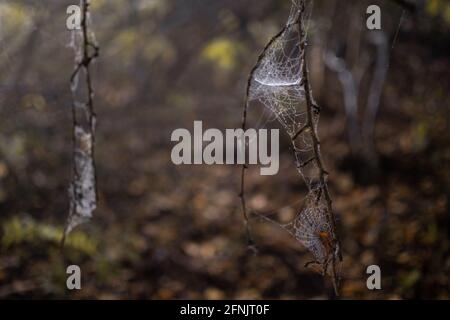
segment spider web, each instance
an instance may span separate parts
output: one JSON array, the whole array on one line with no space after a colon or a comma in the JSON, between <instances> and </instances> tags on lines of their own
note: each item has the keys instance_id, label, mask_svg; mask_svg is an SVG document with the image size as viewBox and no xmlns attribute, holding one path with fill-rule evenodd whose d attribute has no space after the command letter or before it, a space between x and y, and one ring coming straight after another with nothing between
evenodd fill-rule
<instances>
[{"instance_id":1,"label":"spider web","mask_svg":"<svg viewBox=\"0 0 450 320\"><path fill-rule=\"evenodd\" d=\"M292 7L290 16L286 25L280 34L276 36L266 48L252 76L249 93L249 101L258 100L273 112L288 133L294 134L298 126L301 122L299 118L303 117L306 121L305 110L300 110L297 105L300 101L304 100L304 93L301 85L301 53L299 47L299 37L297 25L293 22L296 14L296 7L295 3Z\"/></svg>"},{"instance_id":2,"label":"spider web","mask_svg":"<svg viewBox=\"0 0 450 320\"><path fill-rule=\"evenodd\" d=\"M335 238L334 231L330 222L326 204L322 192L323 186L320 179L320 170L316 161L311 130L317 134L317 129L319 118L318 112L312 112L312 126L308 125L308 116L302 74L303 56L304 52L301 51L301 41L305 41L305 37L299 34L298 16L302 0L293 0L290 15L283 29L268 43L252 73L248 94L249 102L258 102L271 112L282 126L291 139L292 147L298 172L303 178L308 189L305 205L292 222L282 226L268 217L261 217L270 221L285 229L312 253L317 263L322 265L324 274L327 270L327 265L335 253L330 241ZM305 19L301 19L302 27L306 31Z\"/></svg>"},{"instance_id":3,"label":"spider web","mask_svg":"<svg viewBox=\"0 0 450 320\"><path fill-rule=\"evenodd\" d=\"M331 235L332 231L331 225L328 222L327 218L326 207L321 203L316 204L311 204L304 208L293 222L294 234L297 240L303 244L313 255L319 264L325 264L330 253L327 242L326 235Z\"/></svg>"},{"instance_id":4,"label":"spider web","mask_svg":"<svg viewBox=\"0 0 450 320\"><path fill-rule=\"evenodd\" d=\"M307 123L307 112L304 93L304 88L302 84L302 52L300 52L300 38L298 26L295 20L298 14L299 5L300 1L293 1L290 15L286 24L280 33L274 37L264 51L252 75L249 91L249 101L258 101L273 114L286 131L293 141L292 145L298 170L310 190L316 188L319 180L319 171L315 162L310 160L314 157L310 129L306 127ZM319 115L314 115L313 120L314 131L316 129ZM297 134L301 128L305 128L301 133Z\"/></svg>"}]
</instances>

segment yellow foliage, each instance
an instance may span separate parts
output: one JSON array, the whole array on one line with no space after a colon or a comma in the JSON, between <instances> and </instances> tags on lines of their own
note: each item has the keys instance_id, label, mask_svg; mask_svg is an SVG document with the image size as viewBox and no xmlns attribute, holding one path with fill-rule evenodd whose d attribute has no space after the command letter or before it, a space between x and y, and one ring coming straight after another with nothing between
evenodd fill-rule
<instances>
[{"instance_id":1,"label":"yellow foliage","mask_svg":"<svg viewBox=\"0 0 450 320\"><path fill-rule=\"evenodd\" d=\"M142 12L155 14L161 16L167 13L170 9L170 5L168 1L164 0L155 0L151 1L141 1L139 4L139 11Z\"/></svg>"},{"instance_id":2,"label":"yellow foliage","mask_svg":"<svg viewBox=\"0 0 450 320\"><path fill-rule=\"evenodd\" d=\"M450 24L450 4L446 5L446 7L444 13L444 18L446 22L446 23Z\"/></svg>"},{"instance_id":3,"label":"yellow foliage","mask_svg":"<svg viewBox=\"0 0 450 320\"><path fill-rule=\"evenodd\" d=\"M236 65L236 61L238 52L238 46L230 40L222 38L214 40L205 47L202 52L201 56L205 59L216 64L220 69L228 71L234 69Z\"/></svg>"},{"instance_id":4,"label":"yellow foliage","mask_svg":"<svg viewBox=\"0 0 450 320\"><path fill-rule=\"evenodd\" d=\"M132 29L126 29L122 31L121 31L117 37L116 40L121 49L126 50L124 51L130 50L136 47L136 44L138 40L139 42L139 37L136 31Z\"/></svg>"},{"instance_id":5,"label":"yellow foliage","mask_svg":"<svg viewBox=\"0 0 450 320\"><path fill-rule=\"evenodd\" d=\"M105 5L106 1L107 0L94 0L96 1L91 1L90 3L90 7L92 10L93 11L100 9Z\"/></svg>"},{"instance_id":6,"label":"yellow foliage","mask_svg":"<svg viewBox=\"0 0 450 320\"><path fill-rule=\"evenodd\" d=\"M13 3L0 3L0 19L3 30L4 28L8 32L18 29L24 26L28 26L30 23L30 15L22 5Z\"/></svg>"},{"instance_id":7,"label":"yellow foliage","mask_svg":"<svg viewBox=\"0 0 450 320\"><path fill-rule=\"evenodd\" d=\"M446 23L450 24L450 3L446 0L428 0L426 4L426 10L430 15L435 16L442 16L442 17Z\"/></svg>"},{"instance_id":8,"label":"yellow foliage","mask_svg":"<svg viewBox=\"0 0 450 320\"><path fill-rule=\"evenodd\" d=\"M176 58L176 54L175 50L170 42L166 39L162 37L153 37L146 45L144 48L144 56L149 62L153 62L157 59L162 59L165 63L169 64L173 62Z\"/></svg>"},{"instance_id":9,"label":"yellow foliage","mask_svg":"<svg viewBox=\"0 0 450 320\"><path fill-rule=\"evenodd\" d=\"M432 15L436 15L440 12L439 11L441 5L441 1L439 0L429 0L426 5L426 11Z\"/></svg>"},{"instance_id":10,"label":"yellow foliage","mask_svg":"<svg viewBox=\"0 0 450 320\"><path fill-rule=\"evenodd\" d=\"M137 50L137 45L139 40L139 36L137 32L131 28L127 28L129 29L122 30L117 36L114 40L114 45L111 47L114 48L115 53L119 55L121 60L123 64L127 64L131 62L135 56L136 48Z\"/></svg>"},{"instance_id":11,"label":"yellow foliage","mask_svg":"<svg viewBox=\"0 0 450 320\"><path fill-rule=\"evenodd\" d=\"M137 50L142 50L142 54L148 61L152 62L159 58L166 63L170 63L176 58L176 53L171 43L163 37L153 36L144 42L141 40L142 36L134 29L130 28L119 33L119 34L115 40L115 46L124 61L129 62L134 58Z\"/></svg>"}]
</instances>

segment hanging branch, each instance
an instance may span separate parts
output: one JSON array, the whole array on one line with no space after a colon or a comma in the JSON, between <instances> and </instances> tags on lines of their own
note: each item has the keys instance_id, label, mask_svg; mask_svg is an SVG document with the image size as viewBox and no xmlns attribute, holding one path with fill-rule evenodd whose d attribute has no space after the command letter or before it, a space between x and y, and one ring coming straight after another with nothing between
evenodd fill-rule
<instances>
[{"instance_id":1,"label":"hanging branch","mask_svg":"<svg viewBox=\"0 0 450 320\"><path fill-rule=\"evenodd\" d=\"M63 247L66 238L73 228L91 218L97 204L97 192L96 169L94 155L96 117L93 100L94 94L90 70L91 63L99 56L99 48L96 42L95 37L90 29L89 8L89 0L81 0L80 5L82 9L81 30L73 30L71 46L73 47L75 54L75 67L70 79L72 95L73 95L72 112L73 132L72 130L73 150L72 177L69 189L70 203L69 215L61 242ZM79 76L84 73L84 81L79 89ZM78 99L78 96L84 96L84 99Z\"/></svg>"}]
</instances>

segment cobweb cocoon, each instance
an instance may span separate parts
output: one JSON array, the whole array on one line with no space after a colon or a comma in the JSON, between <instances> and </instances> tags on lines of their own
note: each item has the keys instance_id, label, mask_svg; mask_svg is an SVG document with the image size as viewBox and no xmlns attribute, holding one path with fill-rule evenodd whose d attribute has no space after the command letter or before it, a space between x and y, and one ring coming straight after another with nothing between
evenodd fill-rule
<instances>
[{"instance_id":1,"label":"cobweb cocoon","mask_svg":"<svg viewBox=\"0 0 450 320\"><path fill-rule=\"evenodd\" d=\"M74 176L69 190L70 202L70 212L65 233L68 234L78 225L88 220L92 217L92 213L96 208L96 199L95 176L94 162L92 156L92 135L84 130L82 127L75 127L76 139L76 147L74 153Z\"/></svg>"},{"instance_id":2,"label":"cobweb cocoon","mask_svg":"<svg viewBox=\"0 0 450 320\"><path fill-rule=\"evenodd\" d=\"M90 70L90 64L98 55L98 47L94 33L90 30L91 26L91 21L88 8L89 4L89 0L81 0L80 5L83 11L83 17L80 30L72 30L69 46L74 51L74 70L70 79L71 80L73 127L73 141L74 141L72 177L71 183L69 189L69 194L70 202L69 213L62 242L64 245L65 238L75 227L91 218L93 213L97 206L96 178L94 158L94 148L96 119L93 102L94 93L92 85Z\"/></svg>"}]
</instances>

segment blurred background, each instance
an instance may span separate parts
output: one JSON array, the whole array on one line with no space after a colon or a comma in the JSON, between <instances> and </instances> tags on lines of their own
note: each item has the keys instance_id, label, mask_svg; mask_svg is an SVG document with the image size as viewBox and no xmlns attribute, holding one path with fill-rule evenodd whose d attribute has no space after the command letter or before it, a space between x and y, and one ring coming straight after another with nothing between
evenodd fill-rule
<instances>
[{"instance_id":1,"label":"blurred background","mask_svg":"<svg viewBox=\"0 0 450 320\"><path fill-rule=\"evenodd\" d=\"M73 69L73 51L68 47L71 33L65 29L66 7L78 1L0 0L0 298L230 299L325 299L334 297L330 281L302 265L312 257L294 238L277 226L253 217L252 226L259 253L255 255L247 249L239 198L240 166L174 166L170 159L172 130L179 128L192 130L193 120L202 120L206 128L239 128L247 75L265 44L283 26L289 14L290 0L91 0L92 22L101 52L92 69L98 120L96 147L99 205L91 221L77 228L68 239L63 257L58 247L69 208L68 188L71 169L71 97L69 79ZM450 4L445 0L401 1L360 1L316 0L309 7L309 51L313 93L322 108L319 131L343 248L341 298L370 299L449 298L450 258L449 254L450 118ZM287 136L282 136L280 173L275 176L259 176L258 168L249 169L246 192L249 207L282 223L293 219L306 193L304 183L297 174ZM366 7L376 3L382 8L382 32L366 31ZM65 269L70 264L82 267L82 290L67 291ZM382 290L369 291L366 287L366 266L379 264L382 274ZM250 111L253 127L263 126L256 120L266 116L265 126L277 126L257 103Z\"/></svg>"}]
</instances>

